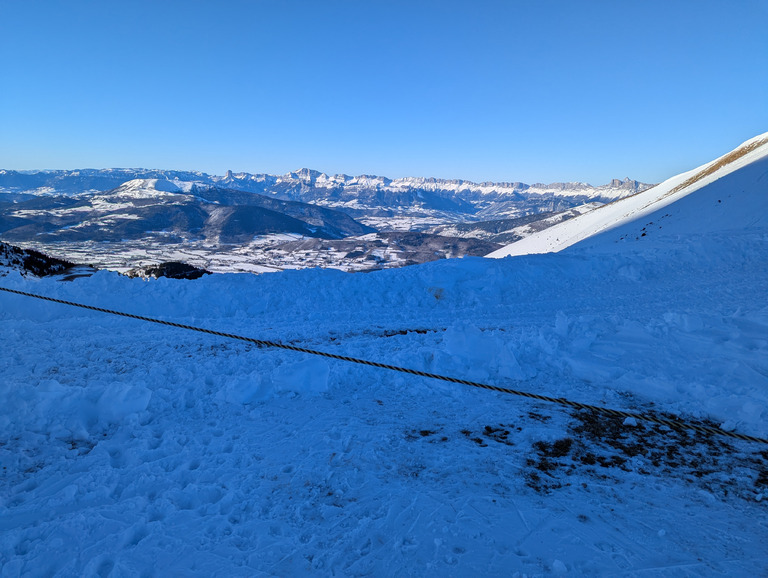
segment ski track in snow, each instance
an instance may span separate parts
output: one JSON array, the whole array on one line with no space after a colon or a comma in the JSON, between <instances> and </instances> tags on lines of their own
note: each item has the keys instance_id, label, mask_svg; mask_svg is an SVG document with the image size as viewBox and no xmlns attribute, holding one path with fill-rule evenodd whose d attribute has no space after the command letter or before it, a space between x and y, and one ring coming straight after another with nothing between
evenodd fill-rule
<instances>
[{"instance_id":1,"label":"ski track in snow","mask_svg":"<svg viewBox=\"0 0 768 578\"><path fill-rule=\"evenodd\" d=\"M574 432L580 420L565 408L380 370L328 361L0 293L0 347L4 377L0 383L0 560L3 575L188 576L387 575L410 576L610 575L619 576L764 575L768 570L768 500L756 479L768 456L759 445L723 439L682 447L680 435L668 433L658 451L701 451L711 468L700 477L672 466L672 452L655 468L647 455L628 456L623 467L600 467L590 456L611 449ZM501 260L461 259L364 275L312 270L266 275L216 275L194 281L132 280L107 272L69 282L24 279L13 272L0 280L4 286L134 313L622 409L646 411L653 407L692 419L708 417L746 434L768 436L768 282L766 234L692 238L640 254L594 256L584 251ZM650 444L652 429L626 426L627 439ZM555 441L573 439L567 455L557 455Z\"/></svg>"}]
</instances>

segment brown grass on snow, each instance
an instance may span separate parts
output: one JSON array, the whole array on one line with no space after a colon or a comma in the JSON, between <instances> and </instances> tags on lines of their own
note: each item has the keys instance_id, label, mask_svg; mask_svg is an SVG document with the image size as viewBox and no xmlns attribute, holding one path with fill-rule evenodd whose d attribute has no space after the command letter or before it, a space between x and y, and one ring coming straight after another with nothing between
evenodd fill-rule
<instances>
[{"instance_id":1,"label":"brown grass on snow","mask_svg":"<svg viewBox=\"0 0 768 578\"><path fill-rule=\"evenodd\" d=\"M710 175L719 169L735 161L763 145L768 143L768 137L741 147L724 156L670 191L667 195L673 194L685 188Z\"/></svg>"}]
</instances>

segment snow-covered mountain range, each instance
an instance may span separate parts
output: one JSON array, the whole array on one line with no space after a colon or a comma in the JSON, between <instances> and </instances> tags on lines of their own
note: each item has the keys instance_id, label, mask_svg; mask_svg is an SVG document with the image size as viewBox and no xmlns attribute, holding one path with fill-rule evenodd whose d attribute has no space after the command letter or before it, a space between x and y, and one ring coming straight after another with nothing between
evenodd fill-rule
<instances>
[{"instance_id":1,"label":"snow-covered mountain range","mask_svg":"<svg viewBox=\"0 0 768 578\"><path fill-rule=\"evenodd\" d=\"M408 178L392 179L376 176L327 175L307 168L281 176L240 174L227 173L220 182L229 187L268 193L330 206L342 207L360 214L377 209L393 214L400 214L415 209L447 213L451 212L499 216L506 214L521 214L531 206L548 205L553 208L571 206L591 201L608 202L637 192L651 186L630 179L616 180L601 186L594 186L584 183L560 183L528 185L524 183L477 183L461 180L447 180L432 178ZM506 210L501 208L499 204L506 204Z\"/></svg>"},{"instance_id":2,"label":"snow-covered mountain range","mask_svg":"<svg viewBox=\"0 0 768 578\"><path fill-rule=\"evenodd\" d=\"M236 173L229 171L222 177L198 172L134 169L86 169L73 171L48 171L28 172L0 170L0 199L19 201L41 195L80 195L111 190L132 179L170 181L188 192L193 187L200 190L211 187L245 191L273 197L340 209L354 217L363 218L405 216L438 217L443 221L487 220L492 218L515 217L537 212L562 210L588 202L609 202L645 189L651 186L630 179L616 180L600 187L582 183L561 183L528 185L523 183L474 183L469 181L428 178L410 178L392 179L376 176L327 175L307 168L283 175Z\"/></svg>"},{"instance_id":3,"label":"snow-covered mountain range","mask_svg":"<svg viewBox=\"0 0 768 578\"><path fill-rule=\"evenodd\" d=\"M179 258L199 267L216 271L261 271L310 266L330 266L350 270L367 270L466 255L482 255L533 230L570 217L592 207L643 190L647 185L626 179L596 188L583 183L557 183L550 185L500 184L432 179L392 179L368 176L327 175L306 169L280 176L226 173L223 177L201 173L136 169L87 170L34 172L0 171L0 238L65 258L125 271ZM320 245L311 238L341 239L345 241ZM364 237L376 231L382 232L374 237Z\"/></svg>"},{"instance_id":4,"label":"snow-covered mountain range","mask_svg":"<svg viewBox=\"0 0 768 578\"><path fill-rule=\"evenodd\" d=\"M368 233L374 230L360 224L344 213L310 204L280 200L259 195L213 188L206 189L202 194L189 183L183 187L171 181L160 179L134 179L108 191L68 196L46 195L11 204L0 205L0 230L6 239L24 241L33 237L40 242L92 241L151 240L156 237L167 238L171 243L175 239L205 238L211 242L232 243L251 240L254 236L275 233L290 233L310 237L337 238Z\"/></svg>"},{"instance_id":5,"label":"snow-covered mountain range","mask_svg":"<svg viewBox=\"0 0 768 578\"><path fill-rule=\"evenodd\" d=\"M528 185L520 182L502 183L475 183L470 181L429 178L406 178L392 179L380 176L361 175L355 177L341 174L330 176L315 170L304 168L284 175L237 173L229 171L223 176L210 175L201 172L185 171L134 169L94 169L38 171L0 170L0 192L7 194L28 195L51 194L75 194L113 189L127 181L137 179L158 179L261 193L269 193L279 197L309 202L367 195L371 193L433 193L439 197L470 202L480 200L498 200L522 193L530 195L585 198L603 201L610 201L644 189L650 186L627 178L599 186L577 182Z\"/></svg>"},{"instance_id":6,"label":"snow-covered mountain range","mask_svg":"<svg viewBox=\"0 0 768 578\"><path fill-rule=\"evenodd\" d=\"M404 231L375 234L375 229L360 223L342 211L312 204L286 200L250 192L162 179L133 179L109 191L64 195L45 194L14 202L0 203L0 234L5 240L72 260L127 272L168 261L180 261L212 271L240 271L263 272L297 267L330 266L354 270L362 270L423 262L442 257L484 254L498 247L495 243L473 238L463 239Z\"/></svg>"}]
</instances>

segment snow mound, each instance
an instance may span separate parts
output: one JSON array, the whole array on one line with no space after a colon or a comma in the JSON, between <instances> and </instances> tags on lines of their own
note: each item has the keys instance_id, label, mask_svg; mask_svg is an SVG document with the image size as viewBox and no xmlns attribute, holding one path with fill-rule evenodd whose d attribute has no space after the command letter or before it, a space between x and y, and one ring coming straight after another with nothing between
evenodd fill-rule
<instances>
[{"instance_id":1,"label":"snow mound","mask_svg":"<svg viewBox=\"0 0 768 578\"><path fill-rule=\"evenodd\" d=\"M173 182L165 179L133 179L122 184L113 191L114 193L127 194L135 193L136 194L149 194L157 192L174 193L178 194L184 192L180 186Z\"/></svg>"},{"instance_id":2,"label":"snow mound","mask_svg":"<svg viewBox=\"0 0 768 578\"><path fill-rule=\"evenodd\" d=\"M557 252L576 244L594 249L605 249L619 242L678 239L682 235L698 234L768 226L768 133L764 133L744 143L726 155L693 170L676 176L648 190L609 204L530 236L489 254L493 258L531 254Z\"/></svg>"}]
</instances>

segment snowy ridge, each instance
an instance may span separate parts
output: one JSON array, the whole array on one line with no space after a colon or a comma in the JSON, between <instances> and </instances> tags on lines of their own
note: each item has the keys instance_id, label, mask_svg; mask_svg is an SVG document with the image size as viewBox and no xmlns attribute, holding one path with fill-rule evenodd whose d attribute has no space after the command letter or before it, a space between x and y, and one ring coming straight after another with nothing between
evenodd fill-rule
<instances>
[{"instance_id":1,"label":"snowy ridge","mask_svg":"<svg viewBox=\"0 0 768 578\"><path fill-rule=\"evenodd\" d=\"M234 173L230 170L223 176L212 176L203 173L137 169L113 169L101 171L89 169L80 171L57 171L30 173L7 171L0 175L0 210L8 213L10 205L43 198L72 197L87 204L89 196L103 196L106 191L114 199L145 202L155 199L177 200L182 204L190 200L171 196L182 193L198 196L201 201L207 201L211 190L225 189L266 196L277 200L300 202L341 211L365 224L389 231L398 230L421 232L435 225L521 218L540 213L557 213L589 202L603 203L634 194L651 186L630 179L618 180L597 187L584 183L525 184L520 182L502 183L474 183L469 181L428 178L409 178L393 179L377 176L328 175L307 168L281 175ZM12 237L15 242L37 240ZM510 236L500 242L510 242Z\"/></svg>"},{"instance_id":2,"label":"snowy ridge","mask_svg":"<svg viewBox=\"0 0 768 578\"><path fill-rule=\"evenodd\" d=\"M26 276L30 274L36 276L55 275L60 274L71 268L76 267L73 263L52 258L48 256L35 251L24 250L6 243L0 242L0 278L4 277L10 273L14 272Z\"/></svg>"},{"instance_id":3,"label":"snowy ridge","mask_svg":"<svg viewBox=\"0 0 768 578\"><path fill-rule=\"evenodd\" d=\"M732 151L711 162L679 175L634 196L614 202L525 238L488 255L495 258L538 253L556 252L604 232L611 231L611 236L593 240L591 244L609 244L614 241L635 240L648 236L650 226L658 238L662 235L659 223L663 217L664 235L724 230L733 227L741 228L746 224L765 226L768 218L768 200L765 162L768 157L768 133L764 133L744 143ZM699 212L708 212L703 203L692 203L681 205L674 210L670 207L695 193L704 197L723 197L714 200L723 205L722 216L701 220ZM642 227L636 235L633 225L642 221ZM735 175L726 182L715 184L729 175ZM744 217L749 215L755 217L745 222ZM655 227L645 221L656 223Z\"/></svg>"},{"instance_id":4,"label":"snowy ridge","mask_svg":"<svg viewBox=\"0 0 768 578\"><path fill-rule=\"evenodd\" d=\"M194 184L161 179L132 179L109 191L56 197L38 197L4 205L0 209L0 230L5 240L34 246L40 250L60 254L61 243L70 243L82 248L95 241L117 242L116 253L126 253L135 248L136 243L151 244L152 240L170 245L183 244L187 241L216 245L242 244L263 233L294 233L314 237L338 238L372 231L344 213L304 203L287 201L256 194L207 187L200 191ZM86 254L85 262L96 262Z\"/></svg>"},{"instance_id":5,"label":"snowy ridge","mask_svg":"<svg viewBox=\"0 0 768 578\"><path fill-rule=\"evenodd\" d=\"M278 191L287 187L301 187L352 192L371 191L404 192L418 190L454 195L464 199L485 200L508 197L519 194L565 197L573 196L609 200L623 197L651 186L628 178L622 180L616 179L604 185L596 186L579 182L543 184L537 183L530 185L521 182L477 183L465 180L413 177L391 179L386 177L369 175L351 176L343 174L331 175L305 168L282 175L237 173L229 171L223 176L210 175L201 172L137 169L89 169L69 171L0 171L0 193L26 193L38 195L71 194L112 189L124 182L133 180L170 182L187 193L192 186L220 186L255 192Z\"/></svg>"},{"instance_id":6,"label":"snowy ridge","mask_svg":"<svg viewBox=\"0 0 768 578\"><path fill-rule=\"evenodd\" d=\"M251 182L272 186L292 185L298 182L318 189L343 189L350 192L354 191L371 190L398 192L417 190L446 193L450 192L461 198L479 199L492 197L501 198L521 193L546 196L600 198L610 200L626 196L651 186L626 178L622 180L616 179L605 185L596 186L580 182L556 183L547 184L537 183L530 185L520 182L506 182L496 183L490 182L476 183L471 181L418 177L408 177L392 179L386 177L369 175L351 176L343 174L331 175L305 168L282 175L255 175L229 172L223 177L213 177L214 182L229 186Z\"/></svg>"},{"instance_id":7,"label":"snowy ridge","mask_svg":"<svg viewBox=\"0 0 768 578\"><path fill-rule=\"evenodd\" d=\"M172 181L167 179L134 179L127 181L112 191L112 194L129 194L133 193L139 196L146 195L154 195L158 193L189 193L194 183L182 181L177 178Z\"/></svg>"},{"instance_id":8,"label":"snowy ridge","mask_svg":"<svg viewBox=\"0 0 768 578\"><path fill-rule=\"evenodd\" d=\"M122 184L114 189L102 194L95 194L87 193L78 197L96 204L107 200L111 202L115 199L128 200L152 200L160 202L172 202L183 203L192 200L188 193L192 188L192 183L185 183L182 189L182 183L177 183L164 179L133 179Z\"/></svg>"}]
</instances>

